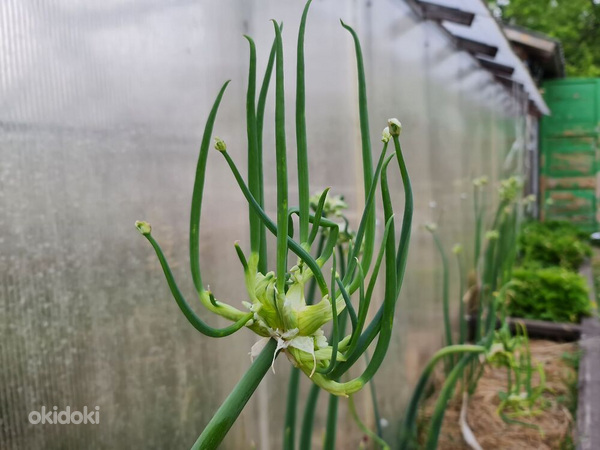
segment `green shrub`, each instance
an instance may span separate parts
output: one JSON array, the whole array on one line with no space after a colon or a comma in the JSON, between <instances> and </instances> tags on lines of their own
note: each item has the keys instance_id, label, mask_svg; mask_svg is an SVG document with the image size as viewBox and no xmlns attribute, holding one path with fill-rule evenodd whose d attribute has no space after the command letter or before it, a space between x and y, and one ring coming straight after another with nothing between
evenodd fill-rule
<instances>
[{"instance_id":1,"label":"green shrub","mask_svg":"<svg viewBox=\"0 0 600 450\"><path fill-rule=\"evenodd\" d=\"M549 221L547 222L529 222L524 225L520 234L518 243L523 266L543 267L559 266L571 270L577 270L586 257L590 257L592 252L591 247L586 241L589 237L567 221Z\"/></svg>"},{"instance_id":2,"label":"green shrub","mask_svg":"<svg viewBox=\"0 0 600 450\"><path fill-rule=\"evenodd\" d=\"M560 267L552 267L543 269L523 268L518 268L513 271L513 278L510 283L507 295L507 312L510 316L559 322L578 322L581 317L590 315L591 308L586 281L581 275Z\"/></svg>"}]
</instances>

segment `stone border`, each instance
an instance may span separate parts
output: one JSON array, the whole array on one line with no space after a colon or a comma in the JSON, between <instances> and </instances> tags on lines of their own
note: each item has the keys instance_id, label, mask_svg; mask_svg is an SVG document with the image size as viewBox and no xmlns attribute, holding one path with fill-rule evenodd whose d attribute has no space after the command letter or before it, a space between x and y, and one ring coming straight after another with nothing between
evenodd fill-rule
<instances>
[{"instance_id":1,"label":"stone border","mask_svg":"<svg viewBox=\"0 0 600 450\"><path fill-rule=\"evenodd\" d=\"M582 330L579 345L582 352L579 367L578 388L577 435L577 450L600 450L600 322L598 318L598 311L596 310L593 317L582 320L581 326ZM592 266L587 262L580 270L580 274L586 278L589 288L590 301L596 302Z\"/></svg>"}]
</instances>

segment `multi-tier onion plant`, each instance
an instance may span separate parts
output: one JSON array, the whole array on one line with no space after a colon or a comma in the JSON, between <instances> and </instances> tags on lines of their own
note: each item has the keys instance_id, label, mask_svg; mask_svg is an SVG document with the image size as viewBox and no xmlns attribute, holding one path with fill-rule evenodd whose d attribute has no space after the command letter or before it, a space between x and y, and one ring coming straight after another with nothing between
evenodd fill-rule
<instances>
[{"instance_id":1,"label":"multi-tier onion plant","mask_svg":"<svg viewBox=\"0 0 600 450\"><path fill-rule=\"evenodd\" d=\"M275 39L260 91L256 99L256 52L253 40L249 36L250 58L246 108L248 167L246 178L240 173L223 140L215 137L215 147L227 163L249 206L250 251L247 256L237 244L235 248L243 268L248 298L243 311L218 299L203 283L199 254L200 221L209 150L218 109L228 83L223 85L208 116L200 148L192 199L189 240L192 279L200 302L209 310L233 322L230 326L220 329L209 326L196 314L178 287L165 257L147 222L137 222L136 226L154 248L175 301L192 326L208 337L224 337L246 327L262 337L251 349L256 359L201 434L192 448L210 449L218 446L279 353L284 353L288 359L318 386L337 396L348 396L360 390L377 372L389 347L396 303L402 285L410 237L413 207L411 186L399 139L401 128L399 120L390 119L382 135L382 149L373 168L365 78L360 43L354 30L342 22L353 38L357 58L359 111L364 182L364 209L348 254L344 256L345 275L341 277L335 268L340 264L334 250L340 231L338 224L321 215L328 190L320 196L315 214L310 213L307 133L305 117L304 35L310 0L304 10L298 35L296 91L296 147L299 197L297 206L289 206L287 168L288 151L285 124L283 45L280 25L273 21ZM264 210L263 151L263 125L267 93L273 68L275 72L275 144L277 187L277 216L274 221ZM388 165L395 157L404 186L405 202L400 239L396 243L395 220L388 183ZM339 379L361 356L377 337L377 342L370 362L358 377L343 382ZM381 245L377 251L375 236L375 200L380 191L385 227ZM384 290L382 304L367 326L367 317L375 292L375 286L382 266ZM275 271L270 271L267 261L267 231L276 237ZM345 309L350 319L351 333L342 337L338 316ZM305 291L310 280L314 280L319 300L312 304L307 303ZM327 237L322 248L315 252L315 240L322 230L327 230ZM332 322L332 339L325 338L323 327ZM296 264L288 268L290 252L296 256ZM297 215L298 233L294 233L292 217ZM331 275L325 273L324 266L330 262L332 266ZM395 150L388 156L388 144L391 139ZM357 297L357 308L353 303L353 296Z\"/></svg>"}]
</instances>

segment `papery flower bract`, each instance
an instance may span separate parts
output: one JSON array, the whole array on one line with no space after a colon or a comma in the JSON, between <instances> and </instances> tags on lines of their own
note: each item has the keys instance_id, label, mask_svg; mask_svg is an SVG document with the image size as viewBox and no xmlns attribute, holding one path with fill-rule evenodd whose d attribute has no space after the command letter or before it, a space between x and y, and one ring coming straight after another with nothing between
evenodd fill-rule
<instances>
[{"instance_id":1,"label":"papery flower bract","mask_svg":"<svg viewBox=\"0 0 600 450\"><path fill-rule=\"evenodd\" d=\"M214 138L215 141L214 148L219 151L222 152L226 151L227 149L226 143L221 138L217 137Z\"/></svg>"},{"instance_id":2,"label":"papery flower bract","mask_svg":"<svg viewBox=\"0 0 600 450\"><path fill-rule=\"evenodd\" d=\"M388 123L389 131L392 136L399 136L401 133L402 127L401 123L398 119L394 118L390 118L392 119L388 119Z\"/></svg>"},{"instance_id":3,"label":"papery flower bract","mask_svg":"<svg viewBox=\"0 0 600 450\"><path fill-rule=\"evenodd\" d=\"M382 132L381 142L388 143L391 138L391 134L389 128L390 127L385 127Z\"/></svg>"},{"instance_id":4,"label":"papery flower bract","mask_svg":"<svg viewBox=\"0 0 600 450\"><path fill-rule=\"evenodd\" d=\"M515 176L513 176L500 182L500 186L498 190L500 198L503 202L508 203L513 201L518 195L519 191L522 187L522 182Z\"/></svg>"},{"instance_id":5,"label":"papery flower bract","mask_svg":"<svg viewBox=\"0 0 600 450\"><path fill-rule=\"evenodd\" d=\"M526 206L532 204L536 202L536 197L534 194L530 194L523 198L522 203Z\"/></svg>"},{"instance_id":6,"label":"papery flower bract","mask_svg":"<svg viewBox=\"0 0 600 450\"><path fill-rule=\"evenodd\" d=\"M148 235L150 234L152 229L150 224L148 222L142 221L136 221L135 224L136 227L142 235Z\"/></svg>"},{"instance_id":7,"label":"papery flower bract","mask_svg":"<svg viewBox=\"0 0 600 450\"><path fill-rule=\"evenodd\" d=\"M430 222L428 224L427 222L424 226L427 231L434 233L437 229L438 228L436 223Z\"/></svg>"},{"instance_id":8,"label":"papery flower bract","mask_svg":"<svg viewBox=\"0 0 600 450\"><path fill-rule=\"evenodd\" d=\"M455 244L452 249L452 252L455 254L461 254L463 251L463 246L460 244Z\"/></svg>"},{"instance_id":9,"label":"papery flower bract","mask_svg":"<svg viewBox=\"0 0 600 450\"><path fill-rule=\"evenodd\" d=\"M489 181L487 176L484 175L473 179L473 184L474 186L479 188L484 186L488 184Z\"/></svg>"},{"instance_id":10,"label":"papery flower bract","mask_svg":"<svg viewBox=\"0 0 600 450\"><path fill-rule=\"evenodd\" d=\"M257 355L269 339L273 337L277 342L277 351L284 351L290 360L298 367L304 367L310 369L311 376L319 363L328 362L331 357L332 348L328 346L322 327L333 319L330 300L328 296L324 296L319 303L312 305L307 305L304 292L306 284L312 276L311 272L302 263L290 268L287 289L283 297L283 302L280 302L276 287L277 279L273 272L269 272L266 276L260 273L256 273L254 282L250 281L247 287L249 291L254 293L252 303L244 302L245 306L254 313L254 324L258 329L254 331L265 338L256 343L251 351L252 356ZM338 314L344 309L345 304L342 298L335 300ZM298 351L307 354L302 356Z\"/></svg>"},{"instance_id":11,"label":"papery flower bract","mask_svg":"<svg viewBox=\"0 0 600 450\"><path fill-rule=\"evenodd\" d=\"M485 233L485 238L488 240L497 240L499 237L499 231L495 230L490 230Z\"/></svg>"}]
</instances>

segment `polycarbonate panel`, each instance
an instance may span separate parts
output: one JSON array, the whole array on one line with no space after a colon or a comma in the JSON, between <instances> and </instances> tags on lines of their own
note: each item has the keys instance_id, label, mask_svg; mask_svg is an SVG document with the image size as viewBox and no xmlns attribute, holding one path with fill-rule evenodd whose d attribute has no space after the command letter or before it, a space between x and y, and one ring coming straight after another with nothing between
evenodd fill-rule
<instances>
[{"instance_id":1,"label":"polycarbonate panel","mask_svg":"<svg viewBox=\"0 0 600 450\"><path fill-rule=\"evenodd\" d=\"M245 163L245 90L248 50L244 32L256 38L261 76L273 37L271 17L284 22L288 133L291 194L295 199L293 104L296 35L303 2L288 0L155 1L113 0L106 2L6 0L0 3L0 427L1 449L71 449L188 448L250 363L248 352L255 338L248 330L220 340L200 336L186 321L171 298L153 250L132 225L137 218L151 222L186 296L194 298L188 267L187 234L192 185L202 127L219 87L231 78L214 131L227 141L231 155L242 168ZM339 17L355 26L363 44L368 82L371 133L375 156L380 152L379 134L390 116L403 121L402 141L414 188L416 209L407 272L397 310L396 329L388 356L375 381L382 413L389 423L384 435L391 440L410 391L427 359L441 344L440 261L422 224L435 219L447 246L460 241L471 251L471 179L485 173L495 182L505 173L522 170L525 102L512 96L464 52L458 52L435 23L420 21L404 3L393 0L348 2L322 0L312 3L306 38L307 123L312 192L331 185L333 194L344 194L351 207L349 215L355 229L362 196L355 61L351 36L339 26ZM245 297L242 272L232 244L237 240L248 249L247 208L224 161L214 152L209 157L201 241L203 277L218 297L238 306ZM257 448L263 450L280 448L289 362L281 356L224 441L223 449ZM27 414L42 407L101 408L99 425L30 425ZM273 99L270 95L265 132L267 213L275 214ZM338 449L355 448L362 435L349 416L346 400L341 400ZM321 395L313 443L321 445L327 398ZM372 411L366 390L357 396L360 416L373 427ZM395 210L402 211L401 184L393 171ZM196 308L211 325L225 326L225 321ZM310 382L302 379L301 408ZM378 236L384 231L379 211Z\"/></svg>"}]
</instances>

